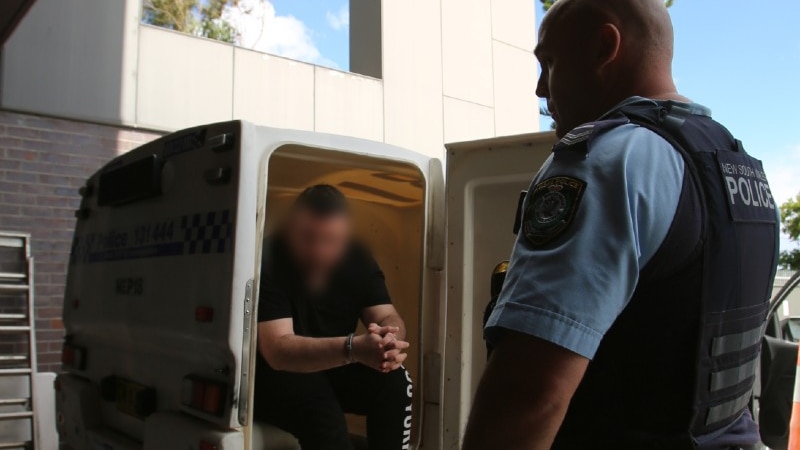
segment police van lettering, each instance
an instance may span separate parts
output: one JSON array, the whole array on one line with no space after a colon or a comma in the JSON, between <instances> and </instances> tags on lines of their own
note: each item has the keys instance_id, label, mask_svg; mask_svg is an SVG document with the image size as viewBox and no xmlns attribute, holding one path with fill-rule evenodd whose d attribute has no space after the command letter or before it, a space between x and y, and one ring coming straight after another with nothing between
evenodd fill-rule
<instances>
[{"instance_id":1,"label":"police van lettering","mask_svg":"<svg viewBox=\"0 0 800 450\"><path fill-rule=\"evenodd\" d=\"M132 296L141 296L144 292L144 277L126 277L116 279L115 288L115 292L117 295Z\"/></svg>"},{"instance_id":2,"label":"police van lettering","mask_svg":"<svg viewBox=\"0 0 800 450\"><path fill-rule=\"evenodd\" d=\"M177 218L139 224L123 230L113 230L75 235L70 258L73 264L90 263L183 255L186 254L209 254L226 253L230 251L233 231L232 215L229 209L228 210L188 214Z\"/></svg>"},{"instance_id":3,"label":"police van lettering","mask_svg":"<svg viewBox=\"0 0 800 450\"><path fill-rule=\"evenodd\" d=\"M716 154L722 177L723 184L726 192L731 216L734 221L775 223L777 219L776 207L769 184L760 161L743 153L727 151L721 151Z\"/></svg>"},{"instance_id":4,"label":"police van lettering","mask_svg":"<svg viewBox=\"0 0 800 450\"><path fill-rule=\"evenodd\" d=\"M133 232L133 237L135 245L145 245L162 241L172 240L174 236L175 220L170 220L168 221L164 221L153 224L146 224L137 226Z\"/></svg>"}]
</instances>

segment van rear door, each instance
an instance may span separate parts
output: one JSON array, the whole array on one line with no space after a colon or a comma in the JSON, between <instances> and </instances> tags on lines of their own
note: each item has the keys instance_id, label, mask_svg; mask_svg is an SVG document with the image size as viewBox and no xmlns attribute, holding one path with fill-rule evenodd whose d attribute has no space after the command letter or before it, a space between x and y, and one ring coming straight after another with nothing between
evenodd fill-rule
<instances>
[{"instance_id":1,"label":"van rear door","mask_svg":"<svg viewBox=\"0 0 800 450\"><path fill-rule=\"evenodd\" d=\"M71 256L64 303L64 321L67 334L63 352L65 374L56 382L61 438L74 448L140 449L148 434L167 426L177 436L182 428L233 430L247 421L248 373L256 250L255 199L256 171L242 170L253 156L240 151L247 143L247 128L237 121L184 130L157 140L114 159L89 179L83 189ZM188 443L195 449L201 438L220 448L234 448L242 439L241 433L209 432ZM183 441L164 437L157 448L188 448ZM187 419L178 423L158 415L164 411L182 413Z\"/></svg>"},{"instance_id":2,"label":"van rear door","mask_svg":"<svg viewBox=\"0 0 800 450\"><path fill-rule=\"evenodd\" d=\"M554 133L546 132L447 145L446 179L447 239L447 306L446 310L447 330L444 366L446 375L444 385L444 449L458 449L477 384L485 366L486 354L482 330L483 311L490 298L490 284L492 271L496 264L509 258L515 238L513 231L516 211L521 191L527 189L535 174L548 157L556 140Z\"/></svg>"}]
</instances>

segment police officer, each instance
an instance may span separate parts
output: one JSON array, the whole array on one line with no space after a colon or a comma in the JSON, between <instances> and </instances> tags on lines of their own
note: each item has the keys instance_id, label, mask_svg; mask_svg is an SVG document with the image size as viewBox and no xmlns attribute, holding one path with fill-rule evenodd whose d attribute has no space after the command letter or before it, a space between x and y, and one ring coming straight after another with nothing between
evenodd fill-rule
<instances>
[{"instance_id":1,"label":"police officer","mask_svg":"<svg viewBox=\"0 0 800 450\"><path fill-rule=\"evenodd\" d=\"M709 110L677 94L671 75L674 30L662 0L559 0L544 18L535 54L543 67L536 94L547 99L561 139L532 183L523 206L523 221L501 296L484 332L494 350L479 386L464 441L464 449L735 449L758 443L758 430L748 410L777 255L778 216L760 161L750 157L725 128L711 119Z\"/></svg>"}]
</instances>

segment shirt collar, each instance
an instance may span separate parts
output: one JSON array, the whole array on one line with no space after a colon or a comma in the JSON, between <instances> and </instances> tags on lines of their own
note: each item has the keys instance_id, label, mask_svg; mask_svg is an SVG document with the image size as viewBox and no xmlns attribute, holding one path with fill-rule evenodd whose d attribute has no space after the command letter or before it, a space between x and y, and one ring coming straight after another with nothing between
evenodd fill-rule
<instances>
[{"instance_id":1,"label":"shirt collar","mask_svg":"<svg viewBox=\"0 0 800 450\"><path fill-rule=\"evenodd\" d=\"M656 106L665 102L638 96L632 96L622 101L601 117L600 121L608 118L618 111L621 107L637 104L647 104ZM670 101L689 110L691 114L710 117L712 116L711 110L706 106L696 103L690 103L675 101Z\"/></svg>"}]
</instances>

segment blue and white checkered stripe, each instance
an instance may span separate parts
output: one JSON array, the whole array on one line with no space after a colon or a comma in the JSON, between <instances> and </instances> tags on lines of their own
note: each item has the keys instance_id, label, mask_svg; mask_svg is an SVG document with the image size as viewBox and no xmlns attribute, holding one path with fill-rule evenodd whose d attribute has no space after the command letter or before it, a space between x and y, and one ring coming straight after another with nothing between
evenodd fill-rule
<instances>
[{"instance_id":1,"label":"blue and white checkered stripe","mask_svg":"<svg viewBox=\"0 0 800 450\"><path fill-rule=\"evenodd\" d=\"M224 253L229 250L233 231L232 215L230 210L223 210L181 216L181 228L184 233L184 254L195 254Z\"/></svg>"}]
</instances>

